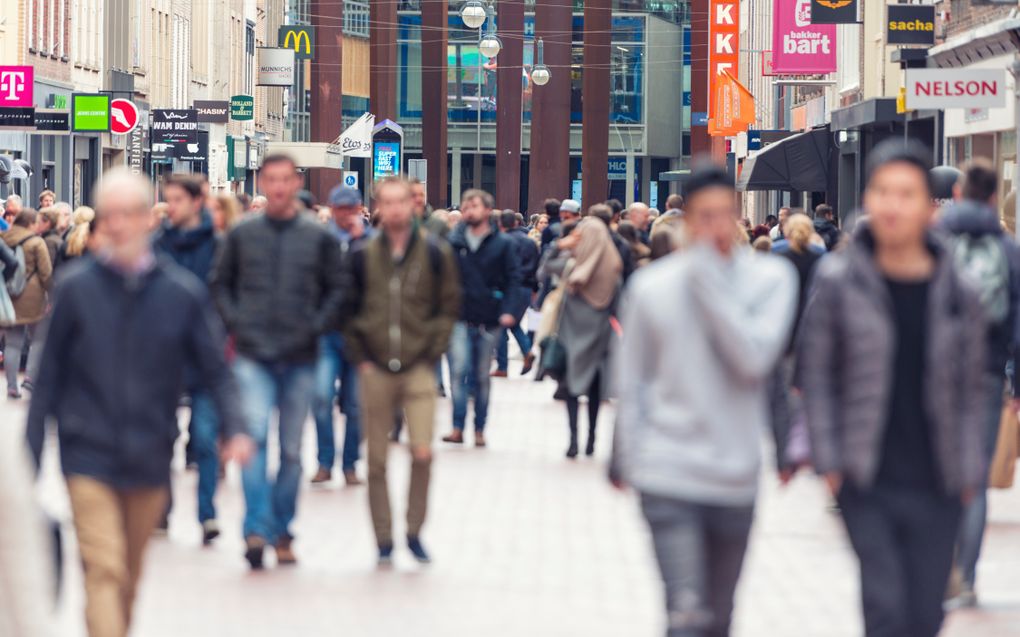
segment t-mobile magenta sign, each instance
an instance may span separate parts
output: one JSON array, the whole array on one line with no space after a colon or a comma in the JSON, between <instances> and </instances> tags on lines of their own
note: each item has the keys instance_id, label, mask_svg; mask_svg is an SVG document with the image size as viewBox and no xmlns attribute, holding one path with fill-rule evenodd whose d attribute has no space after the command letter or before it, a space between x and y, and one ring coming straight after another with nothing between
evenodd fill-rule
<instances>
[{"instance_id":1,"label":"t-mobile magenta sign","mask_svg":"<svg viewBox=\"0 0 1020 637\"><path fill-rule=\"evenodd\" d=\"M33 107L34 68L30 66L0 66L0 107Z\"/></svg>"}]
</instances>

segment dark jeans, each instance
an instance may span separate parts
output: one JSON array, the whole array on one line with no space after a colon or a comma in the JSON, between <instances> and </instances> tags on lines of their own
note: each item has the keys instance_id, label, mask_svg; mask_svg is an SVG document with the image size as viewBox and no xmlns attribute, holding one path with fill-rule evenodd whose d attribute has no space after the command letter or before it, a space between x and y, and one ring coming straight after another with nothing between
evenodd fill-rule
<instances>
[{"instance_id":1,"label":"dark jeans","mask_svg":"<svg viewBox=\"0 0 1020 637\"><path fill-rule=\"evenodd\" d=\"M961 517L961 506L958 499L927 491L878 486L864 492L851 484L846 484L839 495L838 500L849 536L860 563L862 603L867 637L934 637L939 632L944 616L942 604L953 559L953 552Z\"/></svg>"},{"instance_id":2,"label":"dark jeans","mask_svg":"<svg viewBox=\"0 0 1020 637\"><path fill-rule=\"evenodd\" d=\"M198 518L201 523L216 518L214 499L218 481L219 459L217 444L220 427L220 422L211 394L204 389L191 392L191 417L189 445L193 451L195 461L198 467L198 485L197 489L198 505Z\"/></svg>"},{"instance_id":3,"label":"dark jeans","mask_svg":"<svg viewBox=\"0 0 1020 637\"><path fill-rule=\"evenodd\" d=\"M976 578L976 567L979 560L985 530L987 513L987 491L981 487L975 494L973 499L964 510L957 549L956 566L960 569L963 582L973 588ZM1000 376L989 375L986 380L987 390L987 419L985 423L985 435L984 458L989 465L995 452L1003 404L1004 379Z\"/></svg>"},{"instance_id":4,"label":"dark jeans","mask_svg":"<svg viewBox=\"0 0 1020 637\"><path fill-rule=\"evenodd\" d=\"M513 335L520 348L522 353L526 355L530 352L532 345L530 338L522 329L518 323L512 328L502 330L497 345L496 356L497 370L505 372L508 370L509 358L509 333Z\"/></svg>"},{"instance_id":5,"label":"dark jeans","mask_svg":"<svg viewBox=\"0 0 1020 637\"><path fill-rule=\"evenodd\" d=\"M460 431L465 429L469 400L474 397L474 427L476 432L483 432L487 419L490 388L490 377L491 365L498 328L470 325L459 321L455 326L452 334L449 351L451 378L454 428Z\"/></svg>"},{"instance_id":6,"label":"dark jeans","mask_svg":"<svg viewBox=\"0 0 1020 637\"><path fill-rule=\"evenodd\" d=\"M736 507L707 505L642 493L641 497L642 509L652 533L655 551L665 589L667 616L667 637L728 637L735 590L739 578L754 514L754 505Z\"/></svg>"}]
</instances>

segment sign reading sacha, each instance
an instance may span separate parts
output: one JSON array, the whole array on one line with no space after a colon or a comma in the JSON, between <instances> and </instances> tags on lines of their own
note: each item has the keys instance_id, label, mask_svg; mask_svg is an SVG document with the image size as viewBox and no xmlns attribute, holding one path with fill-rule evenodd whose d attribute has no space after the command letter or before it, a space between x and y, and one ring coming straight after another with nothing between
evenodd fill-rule
<instances>
[{"instance_id":1,"label":"sign reading sacha","mask_svg":"<svg viewBox=\"0 0 1020 637\"><path fill-rule=\"evenodd\" d=\"M935 5L919 5L889 4L887 8L887 17L886 40L888 45L935 45Z\"/></svg>"},{"instance_id":2,"label":"sign reading sacha","mask_svg":"<svg viewBox=\"0 0 1020 637\"><path fill-rule=\"evenodd\" d=\"M200 123L226 123L229 121L230 109L230 104L228 101L210 100L196 100L194 103L194 110L197 111L197 121Z\"/></svg>"},{"instance_id":3,"label":"sign reading sacha","mask_svg":"<svg viewBox=\"0 0 1020 637\"><path fill-rule=\"evenodd\" d=\"M858 0L812 0L811 9L811 24L852 24L858 22Z\"/></svg>"}]
</instances>

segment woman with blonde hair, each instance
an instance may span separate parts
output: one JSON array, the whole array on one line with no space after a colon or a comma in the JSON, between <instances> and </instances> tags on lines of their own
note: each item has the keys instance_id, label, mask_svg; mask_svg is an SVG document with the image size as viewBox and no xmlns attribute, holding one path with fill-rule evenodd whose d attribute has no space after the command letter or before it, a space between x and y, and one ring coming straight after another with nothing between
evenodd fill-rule
<instances>
[{"instance_id":1,"label":"woman with blonde hair","mask_svg":"<svg viewBox=\"0 0 1020 637\"><path fill-rule=\"evenodd\" d=\"M242 213L241 203L232 193L217 193L209 196L207 200L208 204L208 208L212 217L214 228L217 233L225 233L231 228L241 219Z\"/></svg>"},{"instance_id":2,"label":"woman with blonde hair","mask_svg":"<svg viewBox=\"0 0 1020 637\"><path fill-rule=\"evenodd\" d=\"M62 264L80 257L88 253L90 249L90 240L92 225L95 218L95 212L91 207L81 206L73 212L73 225L64 243L61 247L59 261Z\"/></svg>"}]
</instances>

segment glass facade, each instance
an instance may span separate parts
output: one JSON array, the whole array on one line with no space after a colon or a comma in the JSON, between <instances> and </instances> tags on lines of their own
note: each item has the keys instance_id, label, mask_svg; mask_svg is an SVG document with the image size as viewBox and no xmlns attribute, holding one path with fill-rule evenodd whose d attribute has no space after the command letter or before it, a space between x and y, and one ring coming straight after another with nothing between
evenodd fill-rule
<instances>
[{"instance_id":1,"label":"glass facade","mask_svg":"<svg viewBox=\"0 0 1020 637\"><path fill-rule=\"evenodd\" d=\"M478 31L465 28L458 14L454 12L449 16L448 47L448 116L450 123L495 123L498 97L497 77L498 57L491 60L480 55L478 48ZM646 18L642 15L615 15L613 21L611 84L611 121L619 124L642 124L644 120L644 99ZM399 17L398 44L398 60L399 70L397 82L398 116L403 121L421 121L421 17L419 12L402 12ZM581 123L581 96L583 72L583 16L575 15L573 21L573 59L570 69L552 69L553 75L570 72L572 92L571 122ZM534 15L525 16L524 66L521 76L524 104L524 121L530 122L532 86L527 72L534 62Z\"/></svg>"}]
</instances>

